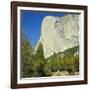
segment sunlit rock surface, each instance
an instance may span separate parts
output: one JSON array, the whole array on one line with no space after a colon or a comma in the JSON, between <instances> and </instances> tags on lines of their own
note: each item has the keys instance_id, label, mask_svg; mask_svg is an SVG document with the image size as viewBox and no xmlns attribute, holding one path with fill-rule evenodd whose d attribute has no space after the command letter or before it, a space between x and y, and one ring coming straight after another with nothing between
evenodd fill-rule
<instances>
[{"instance_id":1,"label":"sunlit rock surface","mask_svg":"<svg viewBox=\"0 0 90 90\"><path fill-rule=\"evenodd\" d=\"M46 16L43 20L41 30L41 36L39 42L41 42L43 46L44 56L46 58L50 57L51 55L56 54L60 52L62 52L67 49L70 48L74 47L79 45L79 15L70 14L70 16L68 13L68 15L61 17L50 16Z\"/></svg>"}]
</instances>

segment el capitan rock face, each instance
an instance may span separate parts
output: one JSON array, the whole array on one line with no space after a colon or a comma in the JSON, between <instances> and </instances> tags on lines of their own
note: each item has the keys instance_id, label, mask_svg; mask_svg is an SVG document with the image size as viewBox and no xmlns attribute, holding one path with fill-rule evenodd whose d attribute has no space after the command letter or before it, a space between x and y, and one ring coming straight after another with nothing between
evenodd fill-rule
<instances>
[{"instance_id":1,"label":"el capitan rock face","mask_svg":"<svg viewBox=\"0 0 90 90\"><path fill-rule=\"evenodd\" d=\"M67 49L70 48L74 47L79 45L79 15L75 15L72 14L68 15L62 17L48 16L46 16L43 20L41 30L41 35L40 40L43 46L44 56L46 58L47 58L56 53L56 54L60 52L62 52Z\"/></svg>"}]
</instances>

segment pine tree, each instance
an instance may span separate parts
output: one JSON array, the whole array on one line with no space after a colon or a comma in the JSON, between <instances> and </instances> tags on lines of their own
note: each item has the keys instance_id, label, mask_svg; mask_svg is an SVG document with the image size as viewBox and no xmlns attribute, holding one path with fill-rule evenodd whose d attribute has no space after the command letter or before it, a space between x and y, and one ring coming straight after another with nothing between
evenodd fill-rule
<instances>
[{"instance_id":1,"label":"pine tree","mask_svg":"<svg viewBox=\"0 0 90 90\"><path fill-rule=\"evenodd\" d=\"M33 60L32 55L33 49L31 45L29 40L28 39L24 34L24 32L22 35L21 46L22 44L21 49L21 57L22 61L21 59L22 63L22 77L28 77L32 76L32 75L33 69L32 71L33 65Z\"/></svg>"}]
</instances>

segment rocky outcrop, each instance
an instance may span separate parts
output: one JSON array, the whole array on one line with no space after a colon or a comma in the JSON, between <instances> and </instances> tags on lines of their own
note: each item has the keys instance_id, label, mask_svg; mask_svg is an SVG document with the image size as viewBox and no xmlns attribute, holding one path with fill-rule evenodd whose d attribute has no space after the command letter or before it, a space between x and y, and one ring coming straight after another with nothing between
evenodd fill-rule
<instances>
[{"instance_id":1,"label":"rocky outcrop","mask_svg":"<svg viewBox=\"0 0 90 90\"><path fill-rule=\"evenodd\" d=\"M43 44L44 57L47 58L54 54L58 54L57 53L65 51L67 49L72 48L76 46L79 46L79 15L75 15L71 14L69 15L63 16L63 17L47 16L43 19L41 30L41 35L36 47L35 51L35 53L37 49L40 42L41 42L42 46Z\"/></svg>"},{"instance_id":2,"label":"rocky outcrop","mask_svg":"<svg viewBox=\"0 0 90 90\"><path fill-rule=\"evenodd\" d=\"M70 75L68 71L61 71L57 70L59 71L53 72L52 76L69 76Z\"/></svg>"},{"instance_id":3,"label":"rocky outcrop","mask_svg":"<svg viewBox=\"0 0 90 90\"><path fill-rule=\"evenodd\" d=\"M43 46L44 53L44 57L46 58L49 57L55 53L63 52L65 50L69 48L71 48L79 45L79 15L72 15L74 14L70 15L72 14L64 16L63 17L47 16L43 19L41 30L41 35L40 39L41 37L41 42Z\"/></svg>"}]
</instances>

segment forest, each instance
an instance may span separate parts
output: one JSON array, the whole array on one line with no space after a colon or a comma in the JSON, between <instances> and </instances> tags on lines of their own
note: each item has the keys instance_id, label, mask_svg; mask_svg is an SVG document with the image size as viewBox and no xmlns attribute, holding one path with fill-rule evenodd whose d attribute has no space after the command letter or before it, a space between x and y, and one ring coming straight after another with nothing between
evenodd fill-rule
<instances>
[{"instance_id":1,"label":"forest","mask_svg":"<svg viewBox=\"0 0 90 90\"><path fill-rule=\"evenodd\" d=\"M43 77L58 76L63 76L74 75L78 75L79 73L79 54L74 54L78 51L79 53L79 46L78 46L71 48L68 49L63 52L57 54L53 53L55 54L46 59L44 57L42 44L40 43L37 50L35 54L33 54L34 50L34 47L33 49L30 42L23 34L22 37L21 43L22 43L21 49L22 53L21 51L22 63L22 75L20 75L24 78L33 77Z\"/></svg>"}]
</instances>

